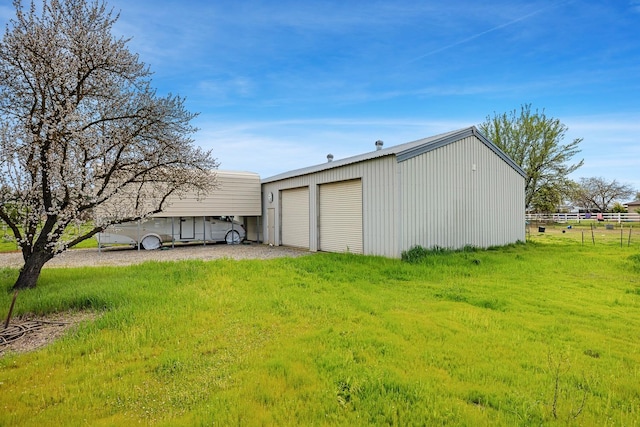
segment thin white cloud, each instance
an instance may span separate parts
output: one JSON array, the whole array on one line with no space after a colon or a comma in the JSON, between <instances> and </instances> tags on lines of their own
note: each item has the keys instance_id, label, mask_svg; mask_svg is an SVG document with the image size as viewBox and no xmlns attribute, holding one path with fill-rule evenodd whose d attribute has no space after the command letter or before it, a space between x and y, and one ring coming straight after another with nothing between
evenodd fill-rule
<instances>
[{"instance_id":1,"label":"thin white cloud","mask_svg":"<svg viewBox=\"0 0 640 427\"><path fill-rule=\"evenodd\" d=\"M237 169L254 171L264 177L325 162L327 153L333 154L336 159L344 158L374 150L374 142L379 139L383 140L386 146L392 146L475 124L471 121L411 119L361 118L328 118L263 121L226 122L221 119L203 117L197 125L202 129L196 136L196 143L205 148L212 148L215 155L221 163L221 169Z\"/></svg>"},{"instance_id":2,"label":"thin white cloud","mask_svg":"<svg viewBox=\"0 0 640 427\"><path fill-rule=\"evenodd\" d=\"M210 97L219 100L226 100L231 98L240 97L244 98L253 95L255 84L250 78L239 76L236 77L224 80L202 80L196 84L198 91L201 96Z\"/></svg>"},{"instance_id":3,"label":"thin white cloud","mask_svg":"<svg viewBox=\"0 0 640 427\"><path fill-rule=\"evenodd\" d=\"M483 36L500 30L526 20L550 9L559 7L573 0L566 0L566 1L554 3L529 13L527 13L509 21L471 35L455 42L439 47L414 58L407 62L407 64L415 62L436 54L470 42Z\"/></svg>"}]
</instances>

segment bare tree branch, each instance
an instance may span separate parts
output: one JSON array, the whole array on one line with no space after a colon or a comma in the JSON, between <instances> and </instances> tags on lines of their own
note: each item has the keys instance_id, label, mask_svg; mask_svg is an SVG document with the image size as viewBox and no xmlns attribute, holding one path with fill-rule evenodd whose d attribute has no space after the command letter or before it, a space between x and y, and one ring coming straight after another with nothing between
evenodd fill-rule
<instances>
[{"instance_id":1,"label":"bare tree branch","mask_svg":"<svg viewBox=\"0 0 640 427\"><path fill-rule=\"evenodd\" d=\"M607 212L614 201L624 202L626 198L633 196L636 190L630 185L620 183L615 180L608 181L601 177L592 177L590 178L580 178L579 183L574 184L574 190L571 199L577 206L590 211L594 211Z\"/></svg>"}]
</instances>

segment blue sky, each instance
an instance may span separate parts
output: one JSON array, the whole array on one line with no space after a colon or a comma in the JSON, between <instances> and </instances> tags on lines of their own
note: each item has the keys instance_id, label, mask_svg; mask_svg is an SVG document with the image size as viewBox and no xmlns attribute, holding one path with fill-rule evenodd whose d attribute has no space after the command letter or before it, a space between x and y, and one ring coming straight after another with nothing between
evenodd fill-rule
<instances>
[{"instance_id":1,"label":"blue sky","mask_svg":"<svg viewBox=\"0 0 640 427\"><path fill-rule=\"evenodd\" d=\"M512 111L527 103L562 121L570 129L564 142L583 137L580 156L586 163L572 178L597 176L629 183L640 191L640 0L517 0L343 1L111 0L107 3L122 14L115 31L132 38L128 47L154 70L153 84L160 94L171 93L187 97L187 109L201 114L194 123L201 129L195 136L196 145L212 149L223 169L256 171L264 178L286 171L325 162L328 152L338 159L374 150L374 141L380 139L390 146L481 123L490 114ZM9 0L0 7L0 22L5 23L14 13Z\"/></svg>"}]
</instances>

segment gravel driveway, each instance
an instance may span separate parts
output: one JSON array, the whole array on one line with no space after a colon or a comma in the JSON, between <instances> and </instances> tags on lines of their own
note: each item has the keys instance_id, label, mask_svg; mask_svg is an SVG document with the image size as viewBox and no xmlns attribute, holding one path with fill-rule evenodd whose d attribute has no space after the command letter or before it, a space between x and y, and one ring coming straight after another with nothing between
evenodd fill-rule
<instances>
[{"instance_id":1,"label":"gravel driveway","mask_svg":"<svg viewBox=\"0 0 640 427\"><path fill-rule=\"evenodd\" d=\"M158 261L173 261L187 259L194 259L209 260L223 258L238 259L266 259L282 257L295 257L309 255L309 251L300 249L281 247L273 247L261 244L252 243L237 245L218 244L198 245L178 245L174 248L168 247L152 251L138 250L127 247L113 247L100 250L96 249L74 249L64 252L45 264L45 268L88 266L116 266L136 264L151 260ZM23 263L21 253L17 252L10 253L0 253L0 267L21 267Z\"/></svg>"}]
</instances>

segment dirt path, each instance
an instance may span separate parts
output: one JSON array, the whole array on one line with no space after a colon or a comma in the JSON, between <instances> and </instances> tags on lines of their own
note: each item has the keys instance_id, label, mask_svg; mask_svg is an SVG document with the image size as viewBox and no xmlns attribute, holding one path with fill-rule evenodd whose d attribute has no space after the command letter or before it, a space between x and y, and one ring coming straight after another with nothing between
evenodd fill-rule
<instances>
[{"instance_id":1,"label":"dirt path","mask_svg":"<svg viewBox=\"0 0 640 427\"><path fill-rule=\"evenodd\" d=\"M187 259L197 259L208 260L224 258L237 259L266 259L282 257L295 257L311 254L307 251L293 248L276 247L252 243L237 245L217 244L176 246L175 248L167 247L152 251L138 250L130 248L115 247L100 250L96 249L75 249L69 250L57 256L46 264L44 268L90 266L112 266L137 264L147 261L173 261ZM0 253L0 268L5 267L20 268L23 263L21 253L17 252Z\"/></svg>"}]
</instances>

